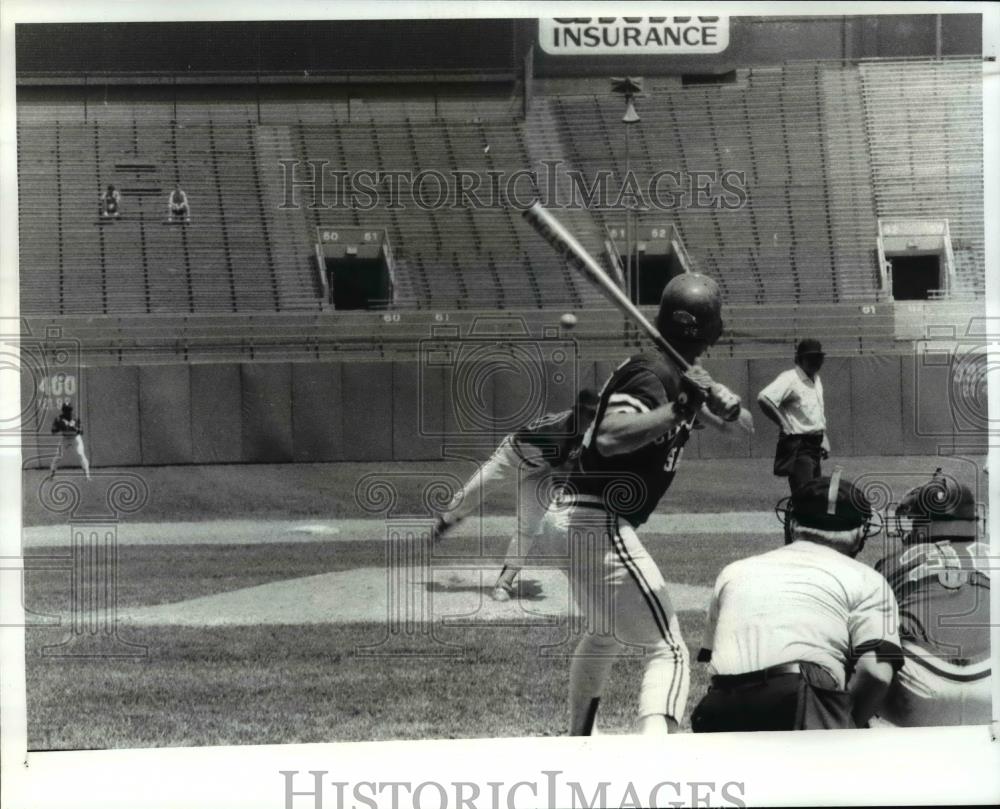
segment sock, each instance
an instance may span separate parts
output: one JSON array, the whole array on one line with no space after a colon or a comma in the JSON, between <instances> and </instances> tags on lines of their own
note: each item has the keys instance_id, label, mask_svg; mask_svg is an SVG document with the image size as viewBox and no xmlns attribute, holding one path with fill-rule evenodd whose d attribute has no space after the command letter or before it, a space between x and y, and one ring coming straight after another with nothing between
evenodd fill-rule
<instances>
[{"instance_id":1,"label":"sock","mask_svg":"<svg viewBox=\"0 0 1000 809\"><path fill-rule=\"evenodd\" d=\"M509 565L504 565L499 575L497 582L497 586L504 586L508 588L512 588L515 580L521 568Z\"/></svg>"},{"instance_id":2,"label":"sock","mask_svg":"<svg viewBox=\"0 0 1000 809\"><path fill-rule=\"evenodd\" d=\"M597 706L610 673L611 668L618 656L619 644L612 638L594 635L587 635L578 644L570 666L570 735L590 735L595 724Z\"/></svg>"},{"instance_id":3,"label":"sock","mask_svg":"<svg viewBox=\"0 0 1000 809\"><path fill-rule=\"evenodd\" d=\"M591 700L586 714L582 731L579 735L589 736L593 734L596 724L596 718L600 701L600 697L594 697Z\"/></svg>"}]
</instances>

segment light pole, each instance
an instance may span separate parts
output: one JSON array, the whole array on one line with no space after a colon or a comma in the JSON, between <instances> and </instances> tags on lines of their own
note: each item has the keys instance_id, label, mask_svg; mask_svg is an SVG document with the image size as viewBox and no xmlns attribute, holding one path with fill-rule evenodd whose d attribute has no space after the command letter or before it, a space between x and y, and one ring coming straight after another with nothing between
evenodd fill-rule
<instances>
[{"instance_id":1,"label":"light pole","mask_svg":"<svg viewBox=\"0 0 1000 809\"><path fill-rule=\"evenodd\" d=\"M626 104L626 110L621 122L625 125L625 174L623 182L623 195L630 178L630 128L641 120L635 109L634 98L637 93L642 91L643 79L636 77L625 77L623 78L612 78L612 91L623 96ZM625 231L626 265L625 273L626 293L634 302L637 297L637 285L633 276L633 255L635 251L633 212L634 201L629 187L627 194L625 213Z\"/></svg>"}]
</instances>

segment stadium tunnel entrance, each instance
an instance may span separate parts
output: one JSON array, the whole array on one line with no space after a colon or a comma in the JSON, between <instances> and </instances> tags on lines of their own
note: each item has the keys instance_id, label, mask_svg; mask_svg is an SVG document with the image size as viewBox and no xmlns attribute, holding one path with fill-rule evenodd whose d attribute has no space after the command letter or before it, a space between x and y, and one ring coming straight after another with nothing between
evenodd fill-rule
<instances>
[{"instance_id":1,"label":"stadium tunnel entrance","mask_svg":"<svg viewBox=\"0 0 1000 809\"><path fill-rule=\"evenodd\" d=\"M355 256L347 256L339 259L325 259L325 267L330 291L329 300L337 310L361 310L383 307L390 298L391 287L388 269L384 257L366 258Z\"/></svg>"},{"instance_id":2,"label":"stadium tunnel entrance","mask_svg":"<svg viewBox=\"0 0 1000 809\"><path fill-rule=\"evenodd\" d=\"M691 271L691 262L680 234L671 222L660 222L653 224L643 223L632 229L633 237L629 238L629 227L623 223L607 227L607 237L604 244L605 254L621 287L626 290L631 300L637 305L658 306L664 286L676 275ZM631 252L632 262L626 260Z\"/></svg>"},{"instance_id":3,"label":"stadium tunnel entrance","mask_svg":"<svg viewBox=\"0 0 1000 809\"><path fill-rule=\"evenodd\" d=\"M394 287L393 257L385 229L379 227L335 226L317 228L316 258L323 301L338 310L359 310L380 309L392 303Z\"/></svg>"},{"instance_id":4,"label":"stadium tunnel entrance","mask_svg":"<svg viewBox=\"0 0 1000 809\"><path fill-rule=\"evenodd\" d=\"M892 269L892 290L893 298L898 301L928 300L932 298L932 291L937 291L942 287L941 276L940 259L938 255L918 255L916 256L896 256L889 259Z\"/></svg>"},{"instance_id":5,"label":"stadium tunnel entrance","mask_svg":"<svg viewBox=\"0 0 1000 809\"><path fill-rule=\"evenodd\" d=\"M940 299L953 292L955 277L954 256L948 219L878 219L878 257L882 272L881 286L897 301L916 301Z\"/></svg>"},{"instance_id":6,"label":"stadium tunnel entrance","mask_svg":"<svg viewBox=\"0 0 1000 809\"><path fill-rule=\"evenodd\" d=\"M658 306L664 287L674 277L686 271L682 262L668 244L664 250L657 244L653 249L639 252L636 257L636 281L633 298L638 305Z\"/></svg>"}]
</instances>

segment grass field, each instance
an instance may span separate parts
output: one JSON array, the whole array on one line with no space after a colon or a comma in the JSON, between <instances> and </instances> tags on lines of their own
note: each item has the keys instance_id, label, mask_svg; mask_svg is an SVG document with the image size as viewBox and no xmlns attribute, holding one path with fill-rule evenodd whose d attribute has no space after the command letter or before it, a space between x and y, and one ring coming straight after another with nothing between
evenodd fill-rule
<instances>
[{"instance_id":1,"label":"grass field","mask_svg":"<svg viewBox=\"0 0 1000 809\"><path fill-rule=\"evenodd\" d=\"M211 520L229 518L277 519L321 517L329 519L372 516L359 506L354 493L359 480L370 474L388 474L399 488L398 510L413 513L421 511L416 475L408 483L406 475L417 471L439 476L452 475L464 480L476 467L464 461L266 465L237 464L94 469L95 483L91 486L81 483L82 507L103 505L102 479L112 479L120 471L142 477L149 490L149 501L131 518L142 522ZM787 482L772 475L770 458L702 460L686 459L661 507L661 511L702 513L769 510L787 491ZM970 480L969 460L981 465L984 458L958 459L928 456L879 456L836 459L845 466L845 475L853 478L865 474L884 475L890 484L901 475L928 474L938 466L953 469L960 478ZM45 473L30 469L24 474L23 521L28 526L65 523L67 517L44 508L38 493ZM510 513L514 504L512 491L498 490L487 504L487 511ZM79 479L79 469L66 469L71 480Z\"/></svg>"},{"instance_id":2,"label":"grass field","mask_svg":"<svg viewBox=\"0 0 1000 809\"><path fill-rule=\"evenodd\" d=\"M454 657L373 658L357 652L382 638L386 624L373 621L293 623L264 623L232 626L120 625L120 638L146 647L141 657L60 657L58 644L68 638L73 583L65 569L26 573L25 603L34 613L60 616L60 626L30 628L26 634L29 749L56 749L542 735L562 734L565 725L568 660L543 650L565 638L570 629L564 618L554 625L479 625L434 623L435 638L458 650ZM343 536L299 542L242 543L224 534L214 543L121 544L117 568L118 606L122 611L154 605L186 605L193 599L260 591L266 614L268 585L280 586L385 567L386 543ZM134 470L147 479L151 500L133 519L144 522L241 519L321 519L330 523L364 515L351 494L359 477L386 465L344 465L182 467ZM769 460L696 462L686 463L662 507L672 512L767 511L784 492L783 482L770 476ZM669 581L708 590L726 562L782 544L777 521L772 532L746 533L735 519L727 529L676 537L646 532L642 539ZM641 663L632 655L616 664L601 709L601 731L619 733L632 729ZM925 458L847 459L847 475L880 470L896 495L947 459ZM491 571L499 564L507 536L484 536L481 559L460 536L448 539L435 550L434 565L448 566L473 553ZM40 472L25 473L25 525L59 525L37 500ZM704 619L700 608L687 607L680 614L683 633L693 656L700 645ZM702 666L694 663L689 710L705 691L707 678ZM417 510L417 495L403 481L399 508ZM70 553L68 547L29 548L25 555ZM861 557L870 563L886 549L875 540ZM512 508L512 496L505 494L490 502L501 513ZM418 632L410 642L425 651L430 641ZM969 483L967 466L950 462ZM298 597L306 601L317 594L304 588ZM461 476L461 465L448 468Z\"/></svg>"}]
</instances>

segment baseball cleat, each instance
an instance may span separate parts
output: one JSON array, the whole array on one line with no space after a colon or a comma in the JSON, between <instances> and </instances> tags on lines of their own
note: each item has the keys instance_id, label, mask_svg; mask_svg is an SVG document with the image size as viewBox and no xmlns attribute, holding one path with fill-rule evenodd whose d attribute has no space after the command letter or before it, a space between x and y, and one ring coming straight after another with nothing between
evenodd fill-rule
<instances>
[{"instance_id":1,"label":"baseball cleat","mask_svg":"<svg viewBox=\"0 0 1000 809\"><path fill-rule=\"evenodd\" d=\"M491 593L492 600L499 602L506 602L510 600L514 597L514 589L512 585L499 582L495 586Z\"/></svg>"}]
</instances>

